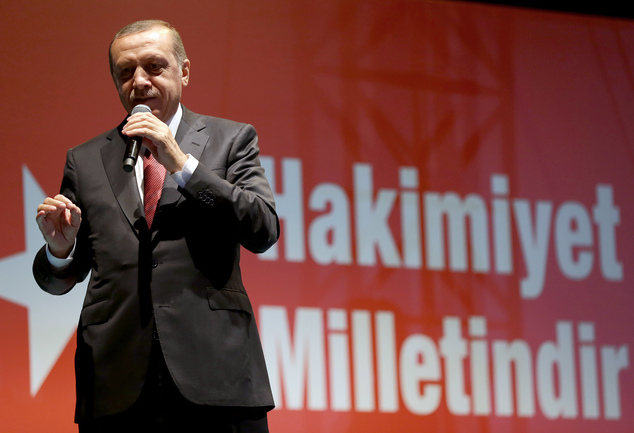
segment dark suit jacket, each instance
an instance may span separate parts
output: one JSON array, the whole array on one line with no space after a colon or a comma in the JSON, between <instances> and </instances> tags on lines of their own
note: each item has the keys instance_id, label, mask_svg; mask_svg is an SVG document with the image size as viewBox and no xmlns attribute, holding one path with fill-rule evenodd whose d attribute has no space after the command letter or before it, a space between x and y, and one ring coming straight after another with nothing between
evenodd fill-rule
<instances>
[{"instance_id":1,"label":"dark suit jacket","mask_svg":"<svg viewBox=\"0 0 634 433\"><path fill-rule=\"evenodd\" d=\"M135 176L121 170L126 138L120 133L122 125L68 151L61 192L81 208L82 221L72 265L62 273L52 271L42 248L34 261L34 275L41 288L55 294L65 293L92 272L79 322L76 358L77 399L76 420L117 413L129 408L139 396L147 370L155 325L166 363L177 386L184 397L197 404L229 406L274 407L263 355L251 305L242 282L239 265L240 245L253 252L264 252L279 237L279 222L274 209L274 199L258 158L257 136L252 126L222 119L198 115L184 108L176 139L185 153L191 154L201 162L184 189L167 176L151 231L147 228Z\"/></svg>"}]
</instances>

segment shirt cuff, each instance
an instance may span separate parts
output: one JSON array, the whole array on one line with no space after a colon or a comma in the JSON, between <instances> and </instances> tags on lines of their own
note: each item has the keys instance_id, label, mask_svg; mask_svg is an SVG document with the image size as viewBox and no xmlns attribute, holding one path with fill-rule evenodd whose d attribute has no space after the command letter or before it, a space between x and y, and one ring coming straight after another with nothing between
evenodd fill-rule
<instances>
[{"instance_id":1,"label":"shirt cuff","mask_svg":"<svg viewBox=\"0 0 634 433\"><path fill-rule=\"evenodd\" d=\"M198 165L199 161L190 154L187 154L188 158L186 162L183 167L182 171L172 173L171 175L180 188L184 188L186 184L189 180L196 169Z\"/></svg>"},{"instance_id":2,"label":"shirt cuff","mask_svg":"<svg viewBox=\"0 0 634 433\"><path fill-rule=\"evenodd\" d=\"M52 255L52 254L47 243L46 248L46 255L49 262L52 268L56 271L62 271L68 267L72 263L75 249L75 244L72 250L67 258L58 258Z\"/></svg>"}]
</instances>

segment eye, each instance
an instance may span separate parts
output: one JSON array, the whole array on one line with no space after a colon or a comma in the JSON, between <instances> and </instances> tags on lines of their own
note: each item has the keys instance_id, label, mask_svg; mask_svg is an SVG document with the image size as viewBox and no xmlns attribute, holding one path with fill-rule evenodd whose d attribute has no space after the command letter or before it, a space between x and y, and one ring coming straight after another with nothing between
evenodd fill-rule
<instances>
[{"instance_id":1,"label":"eye","mask_svg":"<svg viewBox=\"0 0 634 433\"><path fill-rule=\"evenodd\" d=\"M129 68L124 68L119 71L119 77L121 80L125 80L131 77L133 73L133 68L131 68L127 67Z\"/></svg>"},{"instance_id":2,"label":"eye","mask_svg":"<svg viewBox=\"0 0 634 433\"><path fill-rule=\"evenodd\" d=\"M163 69L163 65L158 63L151 63L153 64L149 64L146 69L147 69L148 72L154 74L159 74Z\"/></svg>"}]
</instances>

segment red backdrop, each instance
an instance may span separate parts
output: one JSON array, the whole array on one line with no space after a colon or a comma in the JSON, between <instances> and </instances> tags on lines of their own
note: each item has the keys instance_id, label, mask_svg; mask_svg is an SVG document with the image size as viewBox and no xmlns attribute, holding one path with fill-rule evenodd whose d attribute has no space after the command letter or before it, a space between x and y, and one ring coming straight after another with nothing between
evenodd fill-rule
<instances>
[{"instance_id":1,"label":"red backdrop","mask_svg":"<svg viewBox=\"0 0 634 433\"><path fill-rule=\"evenodd\" d=\"M39 292L30 274L31 259L42 242L34 223L37 201L58 191L66 150L117 124L124 115L108 73L107 47L114 32L135 19L158 18L172 22L180 31L193 67L183 101L191 110L252 123L258 129L266 173L275 188L283 235L276 248L259 258L245 253L242 268L256 310L278 408L269 417L272 432L561 432L631 431L634 378L630 364L631 329L634 210L634 104L634 23L627 21L453 2L399 1L222 1L52 2L4 0L0 6L3 141L0 147L0 177L6 210L0 216L3 235L0 250L0 430L15 432L72 432L74 331L84 286L59 299Z\"/></svg>"}]
</instances>

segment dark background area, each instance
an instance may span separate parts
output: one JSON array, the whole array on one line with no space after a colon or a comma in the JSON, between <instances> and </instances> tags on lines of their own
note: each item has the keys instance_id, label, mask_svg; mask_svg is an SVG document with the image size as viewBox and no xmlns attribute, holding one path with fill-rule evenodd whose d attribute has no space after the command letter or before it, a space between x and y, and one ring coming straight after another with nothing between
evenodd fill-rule
<instances>
[{"instance_id":1,"label":"dark background area","mask_svg":"<svg viewBox=\"0 0 634 433\"><path fill-rule=\"evenodd\" d=\"M602 1L586 2L573 0L569 1L539 1L521 0L515 1L492 0L488 1L478 1L481 3L504 5L519 7L584 14L621 18L634 19L634 9L631 2L623 1Z\"/></svg>"}]
</instances>

